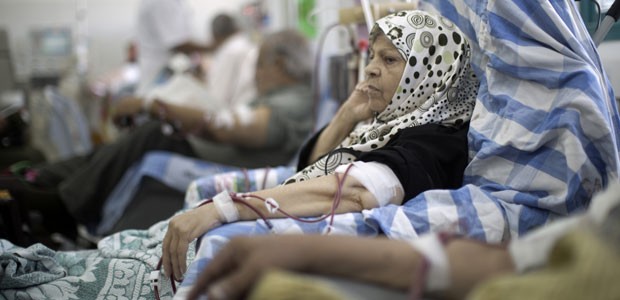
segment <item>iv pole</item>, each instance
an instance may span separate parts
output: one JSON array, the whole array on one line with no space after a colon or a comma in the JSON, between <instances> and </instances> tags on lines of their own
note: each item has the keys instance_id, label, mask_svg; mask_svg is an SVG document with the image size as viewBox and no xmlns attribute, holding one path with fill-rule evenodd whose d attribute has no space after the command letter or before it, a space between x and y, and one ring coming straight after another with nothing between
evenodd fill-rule
<instances>
[{"instance_id":1,"label":"iv pole","mask_svg":"<svg viewBox=\"0 0 620 300\"><path fill-rule=\"evenodd\" d=\"M604 18L598 28L594 33L592 38L594 42L596 47L598 47L605 37L608 34L615 22L617 22L620 16L620 1L616 0L609 9L606 13Z\"/></svg>"},{"instance_id":2,"label":"iv pole","mask_svg":"<svg viewBox=\"0 0 620 300\"><path fill-rule=\"evenodd\" d=\"M369 33L371 32L374 21L369 0L361 0L361 4L366 24Z\"/></svg>"}]
</instances>

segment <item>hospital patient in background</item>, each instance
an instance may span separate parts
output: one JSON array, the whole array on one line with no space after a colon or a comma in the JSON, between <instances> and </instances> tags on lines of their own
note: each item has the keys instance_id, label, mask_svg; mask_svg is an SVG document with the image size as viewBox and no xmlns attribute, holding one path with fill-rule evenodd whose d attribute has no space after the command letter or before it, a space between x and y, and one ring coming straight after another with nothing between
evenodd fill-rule
<instances>
[{"instance_id":1,"label":"hospital patient in background","mask_svg":"<svg viewBox=\"0 0 620 300\"><path fill-rule=\"evenodd\" d=\"M140 76L136 92L139 95L143 95L156 84L162 70L174 53L190 53L207 50L205 46L194 42L192 36L192 9L187 0L141 0L138 7L135 29L135 40L139 56L138 61Z\"/></svg>"},{"instance_id":2,"label":"hospital patient in background","mask_svg":"<svg viewBox=\"0 0 620 300\"><path fill-rule=\"evenodd\" d=\"M103 97L110 97L110 100L116 101L120 98L134 93L138 83L140 75L139 69L137 63L138 55L136 43L130 40L125 47L125 61L118 67L101 77L96 79L89 85L91 90L96 96Z\"/></svg>"},{"instance_id":3,"label":"hospital patient in background","mask_svg":"<svg viewBox=\"0 0 620 300\"><path fill-rule=\"evenodd\" d=\"M180 132L172 134L162 129L162 121L151 121L137 128L113 143L100 147L88 155L50 164L35 166L23 171L26 176L17 173L15 179L4 178L1 184L10 190L26 209L38 210L48 207L65 207L68 213L64 215L44 215L51 228L60 219L73 219L92 228L100 221L102 205L107 196L129 167L150 150L164 150L221 164L243 167L252 167L287 164L310 132L313 124L311 92L309 85L312 68L310 49L307 40L296 31L282 31L265 36L259 52L256 74L258 95L249 105L221 111L199 111L178 106L161 106L159 102L151 107L154 118L160 118L161 107L166 110L165 121L171 122L178 121ZM70 236L75 228L63 228ZM165 211L167 216L174 211Z\"/></svg>"},{"instance_id":4,"label":"hospital patient in background","mask_svg":"<svg viewBox=\"0 0 620 300\"><path fill-rule=\"evenodd\" d=\"M206 58L207 64L203 66L205 79L210 93L215 101L220 103L219 107L230 107L236 105L247 103L256 96L256 88L254 82L255 62L258 51L258 47L250 38L235 19L231 15L223 14L219 14L213 19L211 24L213 40Z\"/></svg>"},{"instance_id":5,"label":"hospital patient in background","mask_svg":"<svg viewBox=\"0 0 620 300\"><path fill-rule=\"evenodd\" d=\"M214 110L232 107L236 105L246 104L256 96L254 78L257 50L257 46L240 27L233 16L226 14L217 14L211 22L211 28L212 42L201 51L190 53L178 53L171 56L164 68L172 73L169 79L133 96L123 98L115 105L112 118L118 125L127 125L120 122L133 121L145 109L150 107L156 99L162 102L181 104L199 109L208 108Z\"/></svg>"}]
</instances>

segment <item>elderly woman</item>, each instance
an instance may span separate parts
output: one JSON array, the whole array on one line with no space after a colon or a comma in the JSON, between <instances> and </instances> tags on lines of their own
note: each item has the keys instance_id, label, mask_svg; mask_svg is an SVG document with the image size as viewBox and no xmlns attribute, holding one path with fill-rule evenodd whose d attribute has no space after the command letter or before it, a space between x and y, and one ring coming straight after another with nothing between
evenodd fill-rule
<instances>
[{"instance_id":1,"label":"elderly woman","mask_svg":"<svg viewBox=\"0 0 620 300\"><path fill-rule=\"evenodd\" d=\"M424 190L454 188L461 186L463 170L467 163L467 125L473 109L478 83L469 66L470 51L468 43L458 29L449 21L421 11L410 11L390 15L378 21L370 35L369 64L365 69L366 80L360 83L350 97L341 107L332 121L302 151L300 161L311 163L277 188L258 191L252 194L266 199L271 198L282 210L299 217L319 216L330 212L334 195L338 190L340 201L334 213L355 212L389 204L401 204ZM257 219L256 211L232 201L229 194L224 192L214 197L214 201L172 218L163 243L163 265L166 273L180 279L184 273L188 243L205 232L224 223ZM260 200L248 197L245 201L266 216L270 213ZM284 217L280 212L271 217Z\"/></svg>"}]
</instances>

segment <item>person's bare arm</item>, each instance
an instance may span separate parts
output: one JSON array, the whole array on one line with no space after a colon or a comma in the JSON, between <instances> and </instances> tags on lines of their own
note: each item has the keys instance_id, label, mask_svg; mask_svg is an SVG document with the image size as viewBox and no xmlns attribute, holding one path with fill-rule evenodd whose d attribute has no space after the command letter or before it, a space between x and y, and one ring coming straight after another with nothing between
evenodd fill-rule
<instances>
[{"instance_id":1,"label":"person's bare arm","mask_svg":"<svg viewBox=\"0 0 620 300\"><path fill-rule=\"evenodd\" d=\"M212 117L206 117L204 112L194 108L170 104L159 101L155 101L150 110L152 115L160 115L179 126L181 131L192 134L221 143L236 145L248 148L263 148L267 141L268 129L272 111L268 106L260 106L248 109L249 115L239 115L235 110L219 112L214 112ZM311 157L311 162L335 148L352 130L358 123L371 118L372 114L368 108L368 100L365 82L356 87L350 98L344 103L328 126L322 133L313 150ZM230 114L230 124L224 125L217 121L217 114Z\"/></svg>"},{"instance_id":2,"label":"person's bare arm","mask_svg":"<svg viewBox=\"0 0 620 300\"><path fill-rule=\"evenodd\" d=\"M445 248L446 253L450 266L450 287L444 291L436 291L431 293L427 293L431 298L448 299L462 299L478 285L485 281L494 277L515 272L512 257L506 247L502 245L491 245L479 241L463 238L457 238L448 243Z\"/></svg>"},{"instance_id":3,"label":"person's bare arm","mask_svg":"<svg viewBox=\"0 0 620 300\"><path fill-rule=\"evenodd\" d=\"M185 273L186 263L186 255L189 243L196 238L212 228L225 222L224 218L218 214L213 204L211 203L173 217L170 221L163 245L163 265L167 275L172 271L177 279ZM336 174L307 180L260 191L252 193L265 198L273 198L278 202L281 209L292 215L300 217L310 217L324 215L330 212L337 187ZM349 176L345 179L342 191L341 201L335 213L357 212L379 206L373 195L354 178ZM255 199L248 199L247 202L260 211L264 215L270 218L279 218L285 216L279 213L270 214L262 201ZM254 211L244 205L236 203L240 220L255 220L259 218Z\"/></svg>"},{"instance_id":4,"label":"person's bare arm","mask_svg":"<svg viewBox=\"0 0 620 300\"><path fill-rule=\"evenodd\" d=\"M111 111L111 117L114 121L119 118L131 116L135 115L139 113L143 110L143 101L140 97L129 96L121 99L114 105Z\"/></svg>"},{"instance_id":5,"label":"person's bare arm","mask_svg":"<svg viewBox=\"0 0 620 300\"><path fill-rule=\"evenodd\" d=\"M149 107L148 113L152 116L156 117L171 123L178 127L179 130L186 133L198 133L201 129L204 123L204 113L202 110L192 107L182 105L172 104L159 100L154 100L152 104Z\"/></svg>"},{"instance_id":6,"label":"person's bare arm","mask_svg":"<svg viewBox=\"0 0 620 300\"><path fill-rule=\"evenodd\" d=\"M274 236L235 238L226 245L204 271L195 283L188 299L196 299L205 292L210 299L243 299L251 289L253 285L263 274L272 269L279 269L338 277L375 283L403 290L407 289L413 278L413 271L419 263L420 257L411 246L404 242L377 238L364 238L341 236L298 235L287 235L283 236Z\"/></svg>"},{"instance_id":7,"label":"person's bare arm","mask_svg":"<svg viewBox=\"0 0 620 300\"><path fill-rule=\"evenodd\" d=\"M278 201L282 209L296 216L310 217L324 215L330 211L338 186L336 176L343 177L343 174L333 174L325 176L279 186L275 188L253 192L253 194L260 196L264 198L270 197ZM357 212L379 206L374 196L354 177L348 176L345 179L342 189L340 203L335 213ZM241 220L251 220L256 219L255 213L244 205L238 205ZM248 201L260 210L264 215L270 215L262 201L252 199ZM276 217L285 217L279 213L271 216Z\"/></svg>"},{"instance_id":8,"label":"person's bare arm","mask_svg":"<svg viewBox=\"0 0 620 300\"><path fill-rule=\"evenodd\" d=\"M247 109L250 114L245 117L248 119L243 119L236 113L231 114L233 121L230 127L223 126L219 126L211 120L205 122L203 130L205 135L214 141L222 143L236 145L248 148L259 148L264 147L267 142L268 131L272 110L267 106L261 106L251 109Z\"/></svg>"},{"instance_id":9,"label":"person's bare arm","mask_svg":"<svg viewBox=\"0 0 620 300\"><path fill-rule=\"evenodd\" d=\"M410 289L414 283L425 284L415 277L420 274L423 256L407 242L382 238L371 238L340 236L298 235L285 235L283 236L249 237L234 238L219 252L195 282L188 299L196 299L203 294L207 294L210 299L243 299L250 291L255 283L269 270L278 269L347 279L371 283L405 292ZM462 299L477 285L492 277L513 271L510 255L504 247L493 246L466 239L455 239L446 246L446 252L450 264L452 285L445 291L425 294L436 299Z\"/></svg>"},{"instance_id":10,"label":"person's bare arm","mask_svg":"<svg viewBox=\"0 0 620 300\"><path fill-rule=\"evenodd\" d=\"M205 52L212 50L209 46L197 43L193 41L187 41L173 47L171 50L172 52L179 53L189 54Z\"/></svg>"},{"instance_id":11,"label":"person's bare arm","mask_svg":"<svg viewBox=\"0 0 620 300\"><path fill-rule=\"evenodd\" d=\"M307 163L312 163L335 148L347 137L357 124L372 117L372 113L369 109L366 82L359 83L349 98L342 105L332 120L320 135L314 147Z\"/></svg>"},{"instance_id":12,"label":"person's bare arm","mask_svg":"<svg viewBox=\"0 0 620 300\"><path fill-rule=\"evenodd\" d=\"M206 117L205 112L199 109L179 105L169 104L159 101L155 101L151 108L151 115L159 115L178 126L181 131L194 134L203 138L222 143L235 145L250 148L259 148L264 146L267 141L267 133L272 110L266 106L261 106L254 108L246 108L247 114L244 119L232 110L228 111L214 112L212 118ZM216 121L217 114L228 114L231 118L230 124L226 125L222 125Z\"/></svg>"}]
</instances>

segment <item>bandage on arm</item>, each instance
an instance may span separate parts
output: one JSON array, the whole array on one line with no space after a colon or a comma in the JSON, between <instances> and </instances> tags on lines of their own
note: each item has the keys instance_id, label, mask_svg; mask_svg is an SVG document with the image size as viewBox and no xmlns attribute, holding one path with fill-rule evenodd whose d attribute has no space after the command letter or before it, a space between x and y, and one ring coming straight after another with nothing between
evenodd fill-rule
<instances>
[{"instance_id":1,"label":"bandage on arm","mask_svg":"<svg viewBox=\"0 0 620 300\"><path fill-rule=\"evenodd\" d=\"M511 241L508 248L517 272L521 273L544 266L547 262L549 255L557 241L570 231L578 227L583 218L581 216L559 220L533 231L522 237Z\"/></svg>"},{"instance_id":2,"label":"bandage on arm","mask_svg":"<svg viewBox=\"0 0 620 300\"><path fill-rule=\"evenodd\" d=\"M205 114L205 134L211 139L217 142L250 148L259 148L264 149L267 142L268 131L271 121L271 108L264 106L251 107L246 105L242 105L234 108Z\"/></svg>"},{"instance_id":3,"label":"bandage on arm","mask_svg":"<svg viewBox=\"0 0 620 300\"><path fill-rule=\"evenodd\" d=\"M390 204L398 204L402 203L404 196L404 190L398 178L390 168L382 163L372 162L354 161L348 175L359 181L376 199L380 207ZM344 173L349 165L341 165L334 171L338 173Z\"/></svg>"},{"instance_id":4,"label":"bandage on arm","mask_svg":"<svg viewBox=\"0 0 620 300\"><path fill-rule=\"evenodd\" d=\"M254 114L251 108L245 105L241 105L230 109L224 109L214 112L205 112L204 117L205 121L209 124L216 128L220 129L224 129L228 130L233 129L237 121L241 126L247 126L251 124L254 120Z\"/></svg>"},{"instance_id":5,"label":"bandage on arm","mask_svg":"<svg viewBox=\"0 0 620 300\"><path fill-rule=\"evenodd\" d=\"M216 209L219 215L223 218L225 223L231 223L239 220L239 211L235 205L228 191L224 191L213 197L213 202Z\"/></svg>"},{"instance_id":6,"label":"bandage on arm","mask_svg":"<svg viewBox=\"0 0 620 300\"><path fill-rule=\"evenodd\" d=\"M423 255L428 265L425 281L424 289L428 292L441 291L450 287L451 281L450 266L447 254L444 248L444 244L441 240L438 234L428 234L407 242Z\"/></svg>"}]
</instances>

